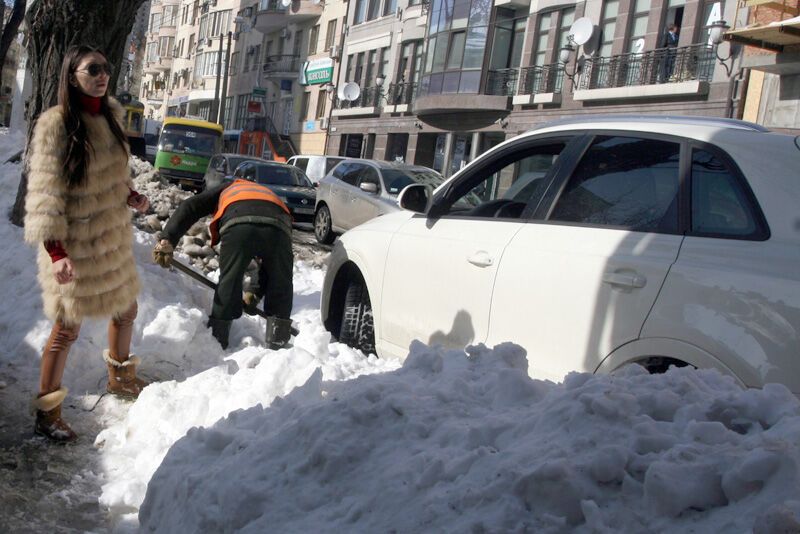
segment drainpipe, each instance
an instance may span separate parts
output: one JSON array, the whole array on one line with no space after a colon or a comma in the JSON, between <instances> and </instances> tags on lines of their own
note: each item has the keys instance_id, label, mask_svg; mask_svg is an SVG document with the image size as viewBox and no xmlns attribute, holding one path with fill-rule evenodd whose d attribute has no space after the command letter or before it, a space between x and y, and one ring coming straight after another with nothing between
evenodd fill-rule
<instances>
[{"instance_id":1,"label":"drainpipe","mask_svg":"<svg viewBox=\"0 0 800 534\"><path fill-rule=\"evenodd\" d=\"M740 67L734 76L732 76L728 83L728 92L726 100L725 118L741 118L743 111L741 108L741 103L745 96L745 93L749 79L750 67ZM744 79L738 98L736 95L738 82ZM734 111L736 111L736 117L734 117Z\"/></svg>"},{"instance_id":2,"label":"drainpipe","mask_svg":"<svg viewBox=\"0 0 800 534\"><path fill-rule=\"evenodd\" d=\"M336 82L335 86L336 90L330 100L330 106L328 112L328 127L327 125L324 147L324 154L328 155L329 148L328 145L330 138L330 133L332 126L332 114L342 75L342 71L344 52L345 32L350 28L346 23L349 17L349 0L345 0L345 22L341 30L339 44L339 55ZM327 99L329 95L326 93L322 97Z\"/></svg>"}]
</instances>

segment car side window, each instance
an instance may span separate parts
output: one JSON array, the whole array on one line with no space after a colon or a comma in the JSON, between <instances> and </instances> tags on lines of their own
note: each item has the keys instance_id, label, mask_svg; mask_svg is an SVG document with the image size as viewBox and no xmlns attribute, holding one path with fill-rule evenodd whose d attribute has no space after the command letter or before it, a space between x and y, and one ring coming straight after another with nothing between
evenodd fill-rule
<instances>
[{"instance_id":1,"label":"car side window","mask_svg":"<svg viewBox=\"0 0 800 534\"><path fill-rule=\"evenodd\" d=\"M372 183L376 185L379 193L382 189L379 176L377 170L371 167L367 166L363 166L362 171L359 175L358 185L365 183Z\"/></svg>"},{"instance_id":2,"label":"car side window","mask_svg":"<svg viewBox=\"0 0 800 534\"><path fill-rule=\"evenodd\" d=\"M678 205L680 144L673 142L638 137L598 136L593 142L577 166L556 203L549 219L558 221L582 223L595 225L624 227L638 231L655 231L675 234L678 230Z\"/></svg>"},{"instance_id":3,"label":"car side window","mask_svg":"<svg viewBox=\"0 0 800 534\"><path fill-rule=\"evenodd\" d=\"M348 172L352 164L345 162L335 167L332 176L337 179L343 180L343 176Z\"/></svg>"},{"instance_id":4,"label":"car side window","mask_svg":"<svg viewBox=\"0 0 800 534\"><path fill-rule=\"evenodd\" d=\"M350 164L342 175L340 179L344 182L352 186L357 186L360 175L364 166L357 164Z\"/></svg>"},{"instance_id":5,"label":"car side window","mask_svg":"<svg viewBox=\"0 0 800 534\"><path fill-rule=\"evenodd\" d=\"M691 231L693 235L753 239L757 239L764 234L756 214L757 210L743 184L720 157L707 150L693 149L692 154L691 181Z\"/></svg>"},{"instance_id":6,"label":"car side window","mask_svg":"<svg viewBox=\"0 0 800 534\"><path fill-rule=\"evenodd\" d=\"M308 158L297 158L293 160L293 165L299 168L305 172L307 170L308 162Z\"/></svg>"},{"instance_id":7,"label":"car side window","mask_svg":"<svg viewBox=\"0 0 800 534\"><path fill-rule=\"evenodd\" d=\"M546 177L569 141L565 139L553 139L522 148L511 156L505 156L478 173L485 178L476 183L477 176L464 185L458 184L456 188L472 187L458 196L446 213L453 216L519 219L526 207L530 205L536 206L543 196L550 180Z\"/></svg>"},{"instance_id":8,"label":"car side window","mask_svg":"<svg viewBox=\"0 0 800 534\"><path fill-rule=\"evenodd\" d=\"M325 171L326 175L338 163L343 160L340 158L329 158L331 157L325 159Z\"/></svg>"}]
</instances>

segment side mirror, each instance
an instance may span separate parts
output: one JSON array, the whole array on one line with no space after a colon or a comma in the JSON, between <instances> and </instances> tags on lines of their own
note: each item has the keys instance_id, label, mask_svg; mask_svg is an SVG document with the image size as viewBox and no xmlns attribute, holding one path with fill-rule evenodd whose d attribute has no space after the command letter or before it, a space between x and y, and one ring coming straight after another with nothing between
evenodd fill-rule
<instances>
[{"instance_id":1,"label":"side mirror","mask_svg":"<svg viewBox=\"0 0 800 534\"><path fill-rule=\"evenodd\" d=\"M368 182L363 182L358 185L361 190L371 194L377 194L378 190L378 188L377 184Z\"/></svg>"},{"instance_id":2,"label":"side mirror","mask_svg":"<svg viewBox=\"0 0 800 534\"><path fill-rule=\"evenodd\" d=\"M431 191L428 185L421 184L412 184L405 187L400 193L398 197L398 205L403 209L419 213L425 213L427 209L431 196Z\"/></svg>"}]
</instances>

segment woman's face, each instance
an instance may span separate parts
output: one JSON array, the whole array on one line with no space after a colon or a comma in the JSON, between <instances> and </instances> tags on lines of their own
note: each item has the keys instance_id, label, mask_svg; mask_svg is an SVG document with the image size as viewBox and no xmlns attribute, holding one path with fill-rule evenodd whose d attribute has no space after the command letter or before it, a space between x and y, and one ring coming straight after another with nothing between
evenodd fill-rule
<instances>
[{"instance_id":1,"label":"woman's face","mask_svg":"<svg viewBox=\"0 0 800 534\"><path fill-rule=\"evenodd\" d=\"M72 83L83 93L88 96L97 97L101 97L105 95L107 91L111 68L107 61L103 55L92 51L81 58L73 75Z\"/></svg>"}]
</instances>

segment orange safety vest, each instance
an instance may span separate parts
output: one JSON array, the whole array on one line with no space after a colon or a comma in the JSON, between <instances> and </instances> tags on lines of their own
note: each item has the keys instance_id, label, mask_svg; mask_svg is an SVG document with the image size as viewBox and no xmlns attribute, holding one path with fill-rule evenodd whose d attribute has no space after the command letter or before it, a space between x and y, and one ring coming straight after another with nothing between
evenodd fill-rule
<instances>
[{"instance_id":1,"label":"orange safety vest","mask_svg":"<svg viewBox=\"0 0 800 534\"><path fill-rule=\"evenodd\" d=\"M221 192L218 204L218 208L212 220L209 225L212 241L212 246L216 245L219 240L219 221L228 207L235 202L246 200L261 200L271 202L282 208L287 214L291 216L290 211L281 199L275 193L265 186L245 180L240 179L236 179L232 184Z\"/></svg>"}]
</instances>

